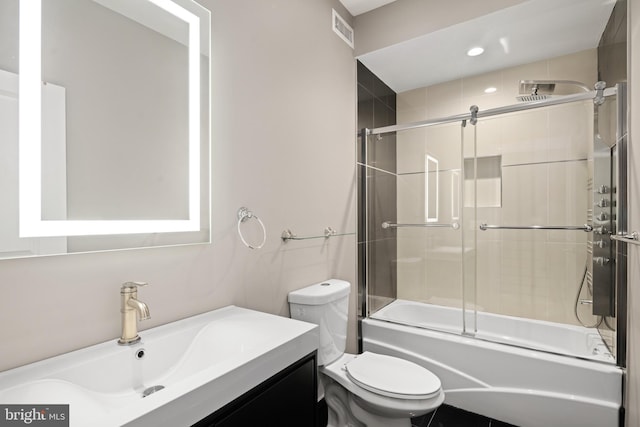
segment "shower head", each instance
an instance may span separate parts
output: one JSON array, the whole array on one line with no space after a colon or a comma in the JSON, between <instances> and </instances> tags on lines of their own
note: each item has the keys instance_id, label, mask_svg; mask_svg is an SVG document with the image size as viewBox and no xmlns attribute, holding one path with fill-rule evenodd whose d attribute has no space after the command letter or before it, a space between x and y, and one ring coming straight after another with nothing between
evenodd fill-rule
<instances>
[{"instance_id":1,"label":"shower head","mask_svg":"<svg viewBox=\"0 0 640 427\"><path fill-rule=\"evenodd\" d=\"M519 96L516 97L517 100L522 102L537 101L546 99L553 94L555 87L555 83L547 81L525 80L520 80L519 87Z\"/></svg>"},{"instance_id":2,"label":"shower head","mask_svg":"<svg viewBox=\"0 0 640 427\"><path fill-rule=\"evenodd\" d=\"M590 90L586 85L578 81L562 80L520 80L519 85L519 95L515 97L519 101L524 102L544 100L552 96L555 90L556 84L562 84L576 86L587 92Z\"/></svg>"}]
</instances>

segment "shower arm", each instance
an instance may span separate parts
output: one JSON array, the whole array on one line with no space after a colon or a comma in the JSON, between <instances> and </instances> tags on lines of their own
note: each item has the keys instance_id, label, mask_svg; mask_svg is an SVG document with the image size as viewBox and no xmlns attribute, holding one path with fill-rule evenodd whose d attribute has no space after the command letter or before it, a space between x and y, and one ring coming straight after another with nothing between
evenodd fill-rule
<instances>
[{"instance_id":1,"label":"shower arm","mask_svg":"<svg viewBox=\"0 0 640 427\"><path fill-rule=\"evenodd\" d=\"M530 84L535 86L536 85L549 85L562 84L574 86L578 87L585 92L590 92L592 89L585 84L579 81L569 80L521 80L520 83Z\"/></svg>"}]
</instances>

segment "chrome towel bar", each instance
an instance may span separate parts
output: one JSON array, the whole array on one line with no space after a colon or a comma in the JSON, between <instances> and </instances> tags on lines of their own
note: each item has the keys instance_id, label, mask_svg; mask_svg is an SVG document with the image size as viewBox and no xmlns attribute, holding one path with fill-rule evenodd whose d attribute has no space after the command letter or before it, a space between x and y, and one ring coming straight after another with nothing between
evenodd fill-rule
<instances>
[{"instance_id":1,"label":"chrome towel bar","mask_svg":"<svg viewBox=\"0 0 640 427\"><path fill-rule=\"evenodd\" d=\"M625 234L615 235L610 235L611 240L620 241L620 242L629 243L637 245L640 245L639 234L639 233L634 231L632 233L624 235Z\"/></svg>"},{"instance_id":2,"label":"chrome towel bar","mask_svg":"<svg viewBox=\"0 0 640 427\"><path fill-rule=\"evenodd\" d=\"M542 226L538 225L526 226L508 226L488 225L483 223L479 225L480 230L484 231L492 229L499 229L522 230L530 229L533 230L575 230L589 232L593 231L593 227L587 224L580 226Z\"/></svg>"},{"instance_id":3,"label":"chrome towel bar","mask_svg":"<svg viewBox=\"0 0 640 427\"><path fill-rule=\"evenodd\" d=\"M327 239L331 237L344 236L351 235L355 235L355 232L339 233L331 227L326 227L322 236L317 235L313 236L309 236L301 237L295 234L289 229L284 230L281 236L282 241L286 243L290 240L306 240L323 238Z\"/></svg>"},{"instance_id":4,"label":"chrome towel bar","mask_svg":"<svg viewBox=\"0 0 640 427\"><path fill-rule=\"evenodd\" d=\"M456 230L460 228L460 224L456 222L450 223L424 223L408 224L404 224L392 223L388 221L384 221L381 225L383 229L391 228L414 227L431 227L448 228L452 228Z\"/></svg>"}]
</instances>

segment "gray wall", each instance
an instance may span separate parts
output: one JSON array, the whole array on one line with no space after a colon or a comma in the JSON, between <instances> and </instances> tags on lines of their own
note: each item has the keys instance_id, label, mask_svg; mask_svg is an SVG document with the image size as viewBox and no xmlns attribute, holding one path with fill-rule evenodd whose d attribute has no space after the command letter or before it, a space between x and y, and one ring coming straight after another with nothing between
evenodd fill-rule
<instances>
[{"instance_id":1,"label":"gray wall","mask_svg":"<svg viewBox=\"0 0 640 427\"><path fill-rule=\"evenodd\" d=\"M149 304L152 319L139 325L144 329L231 304L288 316L287 292L333 276L355 283L355 235L282 244L280 234L286 227L301 235L318 235L328 225L341 232L355 232L355 187L356 69L352 50L330 30L332 6L345 17L350 17L337 0L300 1L296 0L200 0L212 13L212 167L212 244L59 256L0 261L0 371L107 340L115 340L120 334L119 284L131 280L148 281L151 285L139 291L140 299ZM241 205L251 208L267 226L268 240L263 250L252 251L243 246L236 232L236 212ZM354 290L348 339L350 351L355 349L355 294ZM249 223L245 229L248 239L258 238L256 230Z\"/></svg>"}]
</instances>

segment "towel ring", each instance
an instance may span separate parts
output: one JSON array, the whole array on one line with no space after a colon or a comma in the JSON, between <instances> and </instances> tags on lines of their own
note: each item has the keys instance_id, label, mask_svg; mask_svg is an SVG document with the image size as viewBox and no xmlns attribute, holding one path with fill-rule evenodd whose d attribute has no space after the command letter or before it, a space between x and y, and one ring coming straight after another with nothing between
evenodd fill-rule
<instances>
[{"instance_id":1,"label":"towel ring","mask_svg":"<svg viewBox=\"0 0 640 427\"><path fill-rule=\"evenodd\" d=\"M237 227L238 233L241 239L242 243L246 246L251 249L261 249L264 245L266 241L266 229L262 221L252 212L245 207L241 207L237 213L238 220ZM247 242L241 232L240 227L241 223L254 217L258 222L262 228L263 236L262 242L258 245L252 245Z\"/></svg>"}]
</instances>

